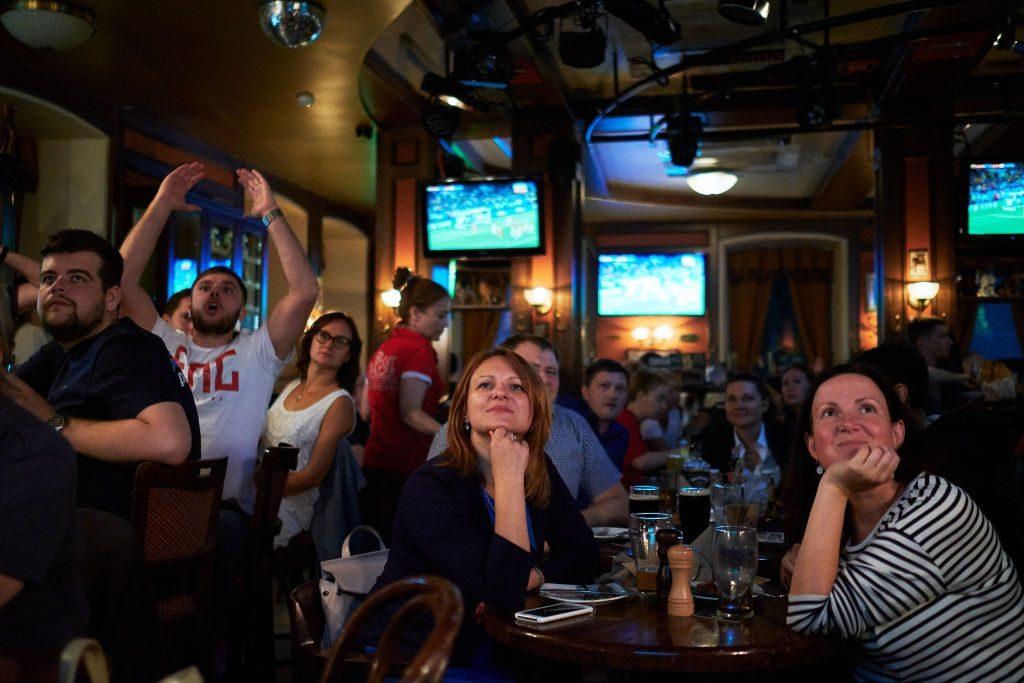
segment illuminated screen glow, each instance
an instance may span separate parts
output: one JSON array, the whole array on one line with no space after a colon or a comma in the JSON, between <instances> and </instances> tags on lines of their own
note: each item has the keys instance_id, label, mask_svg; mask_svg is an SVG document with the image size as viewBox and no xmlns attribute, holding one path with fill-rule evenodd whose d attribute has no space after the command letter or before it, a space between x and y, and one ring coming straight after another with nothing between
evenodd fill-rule
<instances>
[{"instance_id":1,"label":"illuminated screen glow","mask_svg":"<svg viewBox=\"0 0 1024 683\"><path fill-rule=\"evenodd\" d=\"M971 163L969 171L969 191L967 214L968 234L978 236L1016 235L1024 234L1024 163Z\"/></svg>"},{"instance_id":2,"label":"illuminated screen glow","mask_svg":"<svg viewBox=\"0 0 1024 683\"><path fill-rule=\"evenodd\" d=\"M446 183L427 185L424 192L426 249L429 254L437 256L456 253L522 251L539 250L542 245L539 196L536 182L528 179L458 183Z\"/></svg>"},{"instance_id":3,"label":"illuminated screen glow","mask_svg":"<svg viewBox=\"0 0 1024 683\"><path fill-rule=\"evenodd\" d=\"M647 254L625 253L605 253L598 256L598 315L607 316L669 315L700 316L705 315L705 292L706 282L705 255L701 253L665 253Z\"/></svg>"}]
</instances>

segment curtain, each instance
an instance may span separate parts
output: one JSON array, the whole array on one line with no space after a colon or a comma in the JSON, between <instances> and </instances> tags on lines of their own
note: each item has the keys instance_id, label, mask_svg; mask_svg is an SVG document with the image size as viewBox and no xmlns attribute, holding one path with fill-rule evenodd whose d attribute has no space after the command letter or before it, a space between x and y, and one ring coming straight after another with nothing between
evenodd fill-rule
<instances>
[{"instance_id":1,"label":"curtain","mask_svg":"<svg viewBox=\"0 0 1024 683\"><path fill-rule=\"evenodd\" d=\"M783 273L787 279L793 304L797 327L801 344L809 364L814 366L819 358L827 369L831 364L831 292L833 255L830 251L810 248L781 249L780 259Z\"/></svg>"},{"instance_id":2,"label":"curtain","mask_svg":"<svg viewBox=\"0 0 1024 683\"><path fill-rule=\"evenodd\" d=\"M497 333L503 310L462 310L462 333L463 339L462 362L467 363L474 354L481 350L490 348L495 345Z\"/></svg>"},{"instance_id":3,"label":"curtain","mask_svg":"<svg viewBox=\"0 0 1024 683\"><path fill-rule=\"evenodd\" d=\"M730 341L736 356L737 369L747 371L753 368L760 352L773 280L780 267L779 250L750 250L733 252L728 255L730 320Z\"/></svg>"}]
</instances>

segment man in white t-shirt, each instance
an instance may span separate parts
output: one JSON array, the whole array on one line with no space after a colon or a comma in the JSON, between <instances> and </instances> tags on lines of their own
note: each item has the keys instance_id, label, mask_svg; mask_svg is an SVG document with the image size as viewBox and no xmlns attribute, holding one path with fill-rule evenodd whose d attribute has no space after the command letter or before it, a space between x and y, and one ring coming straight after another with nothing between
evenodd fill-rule
<instances>
[{"instance_id":1,"label":"man in white t-shirt","mask_svg":"<svg viewBox=\"0 0 1024 683\"><path fill-rule=\"evenodd\" d=\"M146 292L139 285L139 278L172 211L196 211L199 207L187 203L186 195L203 177L203 164L190 162L175 169L162 182L158 193L119 249L125 260L122 311L140 326L160 336L190 383L199 417L204 458L229 458L223 498L236 500L244 512L251 513L254 500L253 474L261 433L275 380L289 360L317 297L317 282L306 255L277 205L267 181L257 171L238 169L237 175L246 192L250 207L247 215L262 219L284 271L288 291L272 310L265 324L254 332L235 333L236 324L245 308L246 287L236 272L224 267L212 267L199 274L192 287L191 315L193 324L192 336L186 336L161 319Z\"/></svg>"}]
</instances>

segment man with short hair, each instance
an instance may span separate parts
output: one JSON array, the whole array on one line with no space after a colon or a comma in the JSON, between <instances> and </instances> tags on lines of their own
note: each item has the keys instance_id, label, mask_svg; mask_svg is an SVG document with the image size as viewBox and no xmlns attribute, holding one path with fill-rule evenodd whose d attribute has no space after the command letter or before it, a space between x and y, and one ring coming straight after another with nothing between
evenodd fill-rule
<instances>
[{"instance_id":1,"label":"man with short hair","mask_svg":"<svg viewBox=\"0 0 1024 683\"><path fill-rule=\"evenodd\" d=\"M591 427L614 465L621 471L624 465L625 456L629 446L629 431L616 420L626 406L629 378L627 370L619 363L610 359L598 359L585 370L581 392L583 399L580 405L580 413Z\"/></svg>"},{"instance_id":2,"label":"man with short hair","mask_svg":"<svg viewBox=\"0 0 1024 683\"><path fill-rule=\"evenodd\" d=\"M944 319L932 317L920 317L907 324L907 333L908 341L924 359L928 367L929 382L925 413L930 416L944 412L944 389L957 387L966 388L970 381L967 375L946 370L939 365L951 357L953 342Z\"/></svg>"},{"instance_id":3,"label":"man with short hair","mask_svg":"<svg viewBox=\"0 0 1024 683\"><path fill-rule=\"evenodd\" d=\"M192 328L191 311L191 289L184 289L173 294L166 303L161 317L168 325L185 335L190 337Z\"/></svg>"},{"instance_id":4,"label":"man with short hair","mask_svg":"<svg viewBox=\"0 0 1024 683\"><path fill-rule=\"evenodd\" d=\"M552 419L551 434L544 448L571 493L577 500L590 503L580 511L590 526L624 523L628 515L628 495L619 483L620 476L592 430L578 413L554 403L560 383L558 359L554 348L548 340L534 335L513 335L500 344L524 358L538 373L543 382L552 405ZM434 437L428 456L428 460L443 453L447 447L447 429L443 426Z\"/></svg>"},{"instance_id":5,"label":"man with short hair","mask_svg":"<svg viewBox=\"0 0 1024 683\"><path fill-rule=\"evenodd\" d=\"M141 461L175 464L200 457L199 427L195 407L184 379L158 339L126 319L118 320L123 264L120 254L102 237L84 230L64 230L50 237L43 254L37 307L44 326L54 339L17 368L16 374L4 373L0 388L4 395L64 436L78 454L78 506L106 511L126 519L130 516L135 469Z\"/></svg>"},{"instance_id":6,"label":"man with short hair","mask_svg":"<svg viewBox=\"0 0 1024 683\"><path fill-rule=\"evenodd\" d=\"M220 265L199 273L191 289L191 316L193 328L190 337L177 331L159 317L151 301L139 285L139 278L172 211L195 211L200 208L187 202L186 195L203 177L203 165L191 162L175 169L162 182L156 196L120 248L126 262L123 283L125 294L124 310L137 324L158 334L186 376L199 413L203 450L207 458L228 457L223 499L236 501L243 512L251 514L254 501L253 475L265 416L277 376L287 363L316 300L319 288L305 253L280 210L265 178L254 170L238 169L238 180L245 189L250 208L247 214L263 221L282 267L289 290L272 309L266 323L254 332L234 330L245 309L247 292L244 281L232 270Z\"/></svg>"}]
</instances>

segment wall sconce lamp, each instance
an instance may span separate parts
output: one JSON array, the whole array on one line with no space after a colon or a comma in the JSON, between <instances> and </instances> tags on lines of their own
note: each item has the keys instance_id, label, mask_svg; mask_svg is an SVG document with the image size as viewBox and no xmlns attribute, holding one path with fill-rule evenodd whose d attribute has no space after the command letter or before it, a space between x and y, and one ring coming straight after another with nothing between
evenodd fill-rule
<instances>
[{"instance_id":1,"label":"wall sconce lamp","mask_svg":"<svg viewBox=\"0 0 1024 683\"><path fill-rule=\"evenodd\" d=\"M544 287L538 286L524 290L523 294L525 299L534 309L539 315L543 315L551 311L553 298L551 291Z\"/></svg>"},{"instance_id":2,"label":"wall sconce lamp","mask_svg":"<svg viewBox=\"0 0 1024 683\"><path fill-rule=\"evenodd\" d=\"M926 308L939 292L940 286L938 282L930 281L919 281L906 284L910 306L916 310L921 311Z\"/></svg>"},{"instance_id":3,"label":"wall sconce lamp","mask_svg":"<svg viewBox=\"0 0 1024 683\"><path fill-rule=\"evenodd\" d=\"M638 343L643 344L651 339L651 331L649 327L635 327L631 332L631 335Z\"/></svg>"},{"instance_id":4,"label":"wall sconce lamp","mask_svg":"<svg viewBox=\"0 0 1024 683\"><path fill-rule=\"evenodd\" d=\"M674 334L672 327L668 325L661 325L654 328L652 332L652 337L655 343L659 345L667 344Z\"/></svg>"},{"instance_id":5,"label":"wall sconce lamp","mask_svg":"<svg viewBox=\"0 0 1024 683\"><path fill-rule=\"evenodd\" d=\"M400 304L401 298L401 294L399 290L395 289L384 290L380 295L381 301L388 307L392 309L397 309Z\"/></svg>"}]
</instances>

